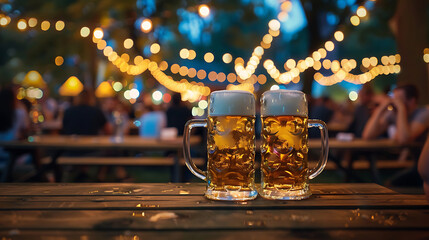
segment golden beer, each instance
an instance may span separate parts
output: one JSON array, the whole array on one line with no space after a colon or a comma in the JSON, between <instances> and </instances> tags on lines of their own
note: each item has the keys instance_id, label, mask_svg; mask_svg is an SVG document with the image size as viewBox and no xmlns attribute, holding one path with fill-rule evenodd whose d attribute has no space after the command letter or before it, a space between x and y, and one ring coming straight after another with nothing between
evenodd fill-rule
<instances>
[{"instance_id":1,"label":"golden beer","mask_svg":"<svg viewBox=\"0 0 429 240\"><path fill-rule=\"evenodd\" d=\"M264 93L261 98L262 134L262 140L261 153L262 157L261 168L261 188L260 195L265 198L283 200L299 200L307 198L311 196L311 191L309 185L309 180L314 178L322 172L326 164L329 149L328 142L328 134L326 124L322 121L315 119L308 119L308 110L307 101L304 93L299 91L291 90L272 90ZM322 142L321 156L315 168L309 169L307 156L308 154L308 127L316 127L320 130Z\"/></svg>"},{"instance_id":2,"label":"golden beer","mask_svg":"<svg viewBox=\"0 0 429 240\"><path fill-rule=\"evenodd\" d=\"M208 144L207 148L208 152L207 174L208 188L212 191L250 191L254 190L254 183L255 135L254 125L255 123L255 117L251 116L208 116Z\"/></svg>"},{"instance_id":3,"label":"golden beer","mask_svg":"<svg viewBox=\"0 0 429 240\"><path fill-rule=\"evenodd\" d=\"M253 94L247 91L233 90L225 90L221 91L215 91L210 94L208 108L208 115L207 119L193 119L187 122L184 133L184 155L188 169L197 177L207 182L207 187L204 195L209 199L215 200L238 201L243 201L255 199L258 195L254 180L255 173L254 169L255 151L255 99ZM193 127L203 127L207 128L207 154L208 158L207 167L207 171L203 171L194 164L191 157L189 144L191 131Z\"/></svg>"},{"instance_id":4,"label":"golden beer","mask_svg":"<svg viewBox=\"0 0 429 240\"><path fill-rule=\"evenodd\" d=\"M263 123L262 128L262 147L261 145L262 161L261 167L262 175L262 188L264 192L277 191L277 190L286 191L300 191L304 192L308 191L308 163L307 159L308 147L308 121L307 117L299 116L267 116L262 118Z\"/></svg>"}]
</instances>

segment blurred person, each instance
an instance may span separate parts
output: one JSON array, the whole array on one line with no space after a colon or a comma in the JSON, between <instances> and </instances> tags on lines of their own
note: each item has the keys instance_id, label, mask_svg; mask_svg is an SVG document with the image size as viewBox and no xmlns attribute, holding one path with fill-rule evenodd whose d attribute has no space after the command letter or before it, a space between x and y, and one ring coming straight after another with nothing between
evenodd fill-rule
<instances>
[{"instance_id":1,"label":"blurred person","mask_svg":"<svg viewBox=\"0 0 429 240\"><path fill-rule=\"evenodd\" d=\"M129 114L124 105L120 102L118 98L114 97L109 97L111 98L107 98L102 101L102 110L110 127L113 128L108 132L112 132L113 134L128 135L129 133ZM119 131L120 133L117 132Z\"/></svg>"},{"instance_id":2,"label":"blurred person","mask_svg":"<svg viewBox=\"0 0 429 240\"><path fill-rule=\"evenodd\" d=\"M328 123L332 118L334 114L335 104L332 100L332 99L326 96L323 96L323 97L316 99L313 100L314 103L312 105L310 110L309 111L309 118L322 120L326 123Z\"/></svg>"},{"instance_id":3,"label":"blurred person","mask_svg":"<svg viewBox=\"0 0 429 240\"><path fill-rule=\"evenodd\" d=\"M177 129L178 131L178 135L181 136L183 135L185 125L188 120L192 119L192 114L190 109L186 106L184 104L181 100L181 96L180 93L174 93L172 96L171 104L169 108L168 108L166 112L167 122L167 127L173 127Z\"/></svg>"},{"instance_id":4,"label":"blurred person","mask_svg":"<svg viewBox=\"0 0 429 240\"><path fill-rule=\"evenodd\" d=\"M422 108L418 107L418 89L413 85L408 84L395 88L393 91L393 97L385 99L374 111L364 128L362 136L365 139L374 139L385 133L389 129L391 138L401 144L411 141L421 140L425 137L424 133L427 131L427 127L429 120L429 110L426 108Z\"/></svg>"},{"instance_id":5,"label":"blurred person","mask_svg":"<svg viewBox=\"0 0 429 240\"><path fill-rule=\"evenodd\" d=\"M418 163L418 171L423 181L423 186L426 196L426 197L429 202L429 136L428 136L425 143L422 151L419 158Z\"/></svg>"},{"instance_id":6,"label":"blurred person","mask_svg":"<svg viewBox=\"0 0 429 240\"><path fill-rule=\"evenodd\" d=\"M102 104L102 109L110 128L109 132L113 133L112 140L115 142L122 142L124 135L128 135L130 130L129 125L129 116L128 112L123 104L119 100L117 97L111 97L103 99ZM121 182L132 182L133 180L128 174L126 170L123 166L116 166L114 167L116 179ZM108 166L101 166L97 174L97 179L102 182L105 181L108 172L112 169ZM117 155L117 152L109 152L104 153L110 157Z\"/></svg>"},{"instance_id":7,"label":"blurred person","mask_svg":"<svg viewBox=\"0 0 429 240\"><path fill-rule=\"evenodd\" d=\"M361 138L365 126L368 121L375 106L375 103L373 99L374 95L374 91L369 83L365 83L359 92L358 97L358 103L354 111L352 123L349 126L347 132L352 132L356 138Z\"/></svg>"},{"instance_id":8,"label":"blurred person","mask_svg":"<svg viewBox=\"0 0 429 240\"><path fill-rule=\"evenodd\" d=\"M10 88L5 87L0 90L0 101L2 105L0 109L0 140L5 141L20 139L26 137L29 127L29 118L28 113L25 108L20 105L17 101L15 97L14 91Z\"/></svg>"},{"instance_id":9,"label":"blurred person","mask_svg":"<svg viewBox=\"0 0 429 240\"><path fill-rule=\"evenodd\" d=\"M159 105L155 105L151 104L147 106L144 114L139 119L141 123L139 130L139 134L141 137L158 138L160 137L161 131L162 129L166 127L167 123L166 117L165 113L161 110Z\"/></svg>"},{"instance_id":10,"label":"blurred person","mask_svg":"<svg viewBox=\"0 0 429 240\"><path fill-rule=\"evenodd\" d=\"M91 100L89 92L87 90L83 90L74 100L74 105L66 109L63 116L62 133L66 135L70 135L74 134L79 135L97 135L101 133L110 133L111 128L108 123L106 118L103 113L100 109L96 107L91 105Z\"/></svg>"},{"instance_id":11,"label":"blurred person","mask_svg":"<svg viewBox=\"0 0 429 240\"><path fill-rule=\"evenodd\" d=\"M393 97L385 100L375 109L364 129L362 137L365 139L374 139L387 132L390 137L400 144L404 144L411 141L422 141L426 138L429 122L429 110L424 107L418 107L418 89L413 85L408 84L408 85L399 86L393 90ZM399 186L422 186L422 179L418 176L417 163L412 167L400 172L387 181L386 185ZM404 158L402 155L400 158Z\"/></svg>"},{"instance_id":12,"label":"blurred person","mask_svg":"<svg viewBox=\"0 0 429 240\"><path fill-rule=\"evenodd\" d=\"M321 97L316 99L313 99L312 102L311 106L309 109L309 119L318 119L323 121L328 124L329 120L330 122L334 115L335 104L332 100L332 99L326 96ZM314 128L310 128L308 131L309 135L309 138L320 138L320 132L318 129Z\"/></svg>"},{"instance_id":13,"label":"blurred person","mask_svg":"<svg viewBox=\"0 0 429 240\"><path fill-rule=\"evenodd\" d=\"M26 107L21 106L15 97L15 94L12 88L6 87L0 88L0 102L2 105L0 108L0 141L10 141L24 138L27 136L30 124L29 119L28 113L25 108ZM4 149L0 147L0 165L2 166L3 170L1 174L1 181L6 180L6 176L11 173L7 173L7 168L9 164L9 155Z\"/></svg>"},{"instance_id":14,"label":"blurred person","mask_svg":"<svg viewBox=\"0 0 429 240\"><path fill-rule=\"evenodd\" d=\"M90 94L87 90L83 90L79 95L74 98L74 105L66 109L64 113L62 124L62 134L69 135L89 135L110 134L111 128L108 123L106 118L101 110L91 104L92 102ZM90 180L88 173L88 166L81 166L77 168L80 169L79 170L74 180L80 182ZM100 154L90 151L82 151L78 152L67 152L66 155L74 156L79 155L83 155Z\"/></svg>"}]
</instances>

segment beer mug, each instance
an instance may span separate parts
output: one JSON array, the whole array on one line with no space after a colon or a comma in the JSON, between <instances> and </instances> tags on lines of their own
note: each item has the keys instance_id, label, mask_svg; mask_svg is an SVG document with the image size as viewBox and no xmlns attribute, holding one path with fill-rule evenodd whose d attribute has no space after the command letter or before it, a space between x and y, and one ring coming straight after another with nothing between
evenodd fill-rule
<instances>
[{"instance_id":1,"label":"beer mug","mask_svg":"<svg viewBox=\"0 0 429 240\"><path fill-rule=\"evenodd\" d=\"M252 93L244 91L232 91L227 90L212 92L209 98L208 115L208 119L194 119L187 122L185 126L184 137L184 155L187 166L192 173L199 178L207 182L207 186L205 195L208 199L217 200L221 200L244 201L253 199L257 197L257 193L254 180L255 172L254 168L255 150L255 99ZM189 142L191 131L195 127L203 127L207 128L207 152L208 156L207 171L203 171L196 167L191 158Z\"/></svg>"},{"instance_id":2,"label":"beer mug","mask_svg":"<svg viewBox=\"0 0 429 240\"><path fill-rule=\"evenodd\" d=\"M288 200L299 200L307 198L311 195L308 181L319 175L323 170L327 162L329 148L328 143L328 133L326 124L320 120L308 119L307 101L304 93L299 91L285 90L274 90L265 92L261 98L261 106L262 128L261 136L262 140L261 151L262 156L261 169L261 188L260 195L265 198L269 199ZM308 153L308 127L316 127L320 129L322 142L321 156L317 165L314 169L309 170L307 157Z\"/></svg>"}]
</instances>

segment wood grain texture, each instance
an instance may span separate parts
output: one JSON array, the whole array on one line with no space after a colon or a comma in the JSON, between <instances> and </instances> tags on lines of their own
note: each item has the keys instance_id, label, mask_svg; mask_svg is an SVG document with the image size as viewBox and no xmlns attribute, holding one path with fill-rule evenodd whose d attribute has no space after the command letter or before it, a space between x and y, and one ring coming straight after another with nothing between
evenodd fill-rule
<instances>
[{"instance_id":1,"label":"wood grain texture","mask_svg":"<svg viewBox=\"0 0 429 240\"><path fill-rule=\"evenodd\" d=\"M0 183L0 196L77 196L103 196L134 195L150 196L153 195L182 195L186 193L188 195L200 195L204 194L206 183L147 183L143 184L135 183L46 183L42 184L34 183L12 183L4 184ZM398 194L389 189L376 184L368 183L339 183L333 184L315 183L310 185L313 194L322 195L351 195L370 194L374 195L381 194Z\"/></svg>"},{"instance_id":2,"label":"wood grain texture","mask_svg":"<svg viewBox=\"0 0 429 240\"><path fill-rule=\"evenodd\" d=\"M98 184L94 183L72 184L33 184L0 184L0 239L170 239L309 239L425 239L429 238L429 206L424 195L404 195L375 184L312 184L313 196L306 200L298 201L276 201L268 200L258 197L255 201L238 202L211 201L204 197L205 184L146 184L110 183Z\"/></svg>"},{"instance_id":3,"label":"wood grain texture","mask_svg":"<svg viewBox=\"0 0 429 240\"><path fill-rule=\"evenodd\" d=\"M340 229L344 228L351 229L386 229L393 228L397 230L404 229L429 229L429 221L426 222L429 210L364 210L360 209L346 210L310 210L288 210L284 211L272 210L185 210L163 211L156 210L134 211L45 211L38 210L34 211L0 211L0 230L17 229L29 230L33 229L58 230L154 230L158 229L167 230L213 230L217 229L228 230L262 229L266 230L287 229Z\"/></svg>"},{"instance_id":4,"label":"wood grain texture","mask_svg":"<svg viewBox=\"0 0 429 240\"><path fill-rule=\"evenodd\" d=\"M245 239L248 240L274 239L300 240L305 239L330 239L334 240L365 239L407 239L420 240L429 238L429 231L425 230L398 230L392 231L387 229L383 230L368 230L346 229L319 229L310 231L306 229L300 230L296 229L292 230L254 230L250 229L242 230L187 230L173 231L147 230L143 231L135 230L100 230L96 231L82 230L60 230L56 231L44 230L26 230L12 229L7 231L0 231L0 238L4 239L41 240L51 239L66 240L74 240L78 239L82 240L91 239L89 240L99 239L103 240L107 239L124 240L161 239L166 239L171 240L176 239L180 240L199 239L210 240L214 239L231 240Z\"/></svg>"}]
</instances>

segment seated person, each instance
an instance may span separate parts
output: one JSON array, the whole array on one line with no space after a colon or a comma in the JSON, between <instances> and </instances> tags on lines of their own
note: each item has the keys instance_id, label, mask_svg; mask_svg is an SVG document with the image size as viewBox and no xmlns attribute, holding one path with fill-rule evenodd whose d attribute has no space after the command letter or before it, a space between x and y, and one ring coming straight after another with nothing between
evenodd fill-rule
<instances>
[{"instance_id":1,"label":"seated person","mask_svg":"<svg viewBox=\"0 0 429 240\"><path fill-rule=\"evenodd\" d=\"M83 90L75 99L74 106L69 107L64 114L63 121L63 125L62 133L66 135L70 135L74 134L79 135L97 135L101 132L109 132L110 127L108 125L106 118L101 110L95 106L91 106L90 101L90 96L88 90Z\"/></svg>"},{"instance_id":2,"label":"seated person","mask_svg":"<svg viewBox=\"0 0 429 240\"><path fill-rule=\"evenodd\" d=\"M161 134L161 130L166 127L166 117L164 112L160 110L158 106L151 106L151 105L147 107L148 111L141 116L140 119L141 125L139 129L139 135L142 137L155 138L159 138Z\"/></svg>"},{"instance_id":3,"label":"seated person","mask_svg":"<svg viewBox=\"0 0 429 240\"><path fill-rule=\"evenodd\" d=\"M429 121L429 110L426 108L418 108L418 89L413 85L402 85L393 90L393 97L385 100L376 108L365 126L362 135L363 139L375 139L387 131L389 126L395 129L391 135L394 140L401 144L411 141L424 140Z\"/></svg>"},{"instance_id":4,"label":"seated person","mask_svg":"<svg viewBox=\"0 0 429 240\"><path fill-rule=\"evenodd\" d=\"M182 136L184 131L184 127L187 121L191 119L192 119L192 114L188 107L184 105L185 104L181 101L181 97L180 93L177 93L173 94L170 107L168 108L166 112L167 122L167 127L173 127L177 129L179 137L180 136Z\"/></svg>"},{"instance_id":5,"label":"seated person","mask_svg":"<svg viewBox=\"0 0 429 240\"><path fill-rule=\"evenodd\" d=\"M363 136L362 134L363 139L375 139L388 130L395 129L388 134L397 142L400 144L404 144L411 141L422 141L426 138L429 121L429 110L426 108L419 108L417 104L418 100L418 93L417 88L413 85L403 85L394 89L392 98L386 99L375 109L364 129ZM417 171L417 163L415 166L400 173L387 182L387 185L400 186L419 186L423 183Z\"/></svg>"}]
</instances>

